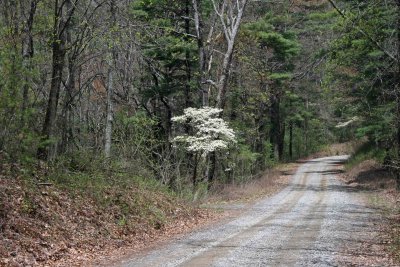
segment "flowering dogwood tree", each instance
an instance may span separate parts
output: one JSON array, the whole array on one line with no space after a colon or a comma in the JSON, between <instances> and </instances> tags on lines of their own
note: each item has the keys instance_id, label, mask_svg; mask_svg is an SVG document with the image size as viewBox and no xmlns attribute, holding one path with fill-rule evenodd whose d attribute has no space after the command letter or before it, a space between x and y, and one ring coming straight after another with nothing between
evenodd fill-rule
<instances>
[{"instance_id":1,"label":"flowering dogwood tree","mask_svg":"<svg viewBox=\"0 0 400 267\"><path fill-rule=\"evenodd\" d=\"M185 108L183 116L177 116L172 118L172 121L182 123L188 123L194 130L194 135L184 135L178 136L173 139L174 142L181 142L186 143L186 150L194 152L200 152L204 157L209 153L217 150L226 149L230 143L235 143L236 141L234 130L230 128L224 120L218 116L222 111L222 109L207 107L201 108Z\"/></svg>"}]
</instances>

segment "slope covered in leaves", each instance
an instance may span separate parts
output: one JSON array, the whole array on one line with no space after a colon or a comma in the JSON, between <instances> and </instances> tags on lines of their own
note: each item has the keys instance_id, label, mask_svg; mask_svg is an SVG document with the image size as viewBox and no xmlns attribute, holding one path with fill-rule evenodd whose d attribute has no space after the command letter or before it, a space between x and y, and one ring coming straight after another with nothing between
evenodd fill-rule
<instances>
[{"instance_id":1,"label":"slope covered in leaves","mask_svg":"<svg viewBox=\"0 0 400 267\"><path fill-rule=\"evenodd\" d=\"M78 186L66 186L54 178L49 184L26 178L23 174L26 170L17 165L3 163L1 167L0 182L0 266L31 266L84 264L85 261L93 261L109 254L119 247L139 248L150 244L160 238L185 231L215 216L206 211L197 209L187 205L167 191L126 177L118 177L119 181L124 183L115 184L116 174L108 174L109 182L101 184L97 181L87 181L86 190L81 192ZM43 168L34 170L38 174L49 177L50 173L46 176L45 172L50 170ZM73 179L79 180L78 174L74 174Z\"/></svg>"}]
</instances>

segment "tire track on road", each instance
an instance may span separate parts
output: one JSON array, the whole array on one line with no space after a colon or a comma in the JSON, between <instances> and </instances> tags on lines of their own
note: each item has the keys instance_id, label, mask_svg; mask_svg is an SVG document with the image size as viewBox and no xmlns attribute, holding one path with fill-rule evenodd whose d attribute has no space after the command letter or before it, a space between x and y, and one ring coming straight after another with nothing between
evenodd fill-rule
<instances>
[{"instance_id":1,"label":"tire track on road","mask_svg":"<svg viewBox=\"0 0 400 267\"><path fill-rule=\"evenodd\" d=\"M280 216L284 216L292 212L294 208L298 205L299 201L307 192L309 172L302 172L302 178L299 184L293 184L299 187L291 190L290 198L285 199L284 203L280 203L281 207L261 220L261 221L255 224L233 236L223 241L219 244L211 247L206 251L182 263L180 266L209 266L219 258L227 256L230 252L238 247L243 246L246 240L250 240L260 232L264 231L268 223L279 218ZM289 228L293 229L297 223L305 220L307 216L305 213L304 217L298 218L298 220L291 220L286 224L282 224L281 227ZM326 180L325 177L321 180L320 188L326 188ZM321 204L322 196L319 198L314 206L315 209ZM275 233L275 239L277 235L283 236L282 233ZM320 166L318 166L318 171L321 171ZM304 168L305 170L309 170L309 168ZM318 163L319 165L323 165L322 163ZM274 236L270 236L272 239Z\"/></svg>"},{"instance_id":2,"label":"tire track on road","mask_svg":"<svg viewBox=\"0 0 400 267\"><path fill-rule=\"evenodd\" d=\"M332 196L338 196L337 188L333 186L336 173L329 169L347 157L330 157L310 161L300 166L289 186L271 198L261 200L240 216L227 223L201 230L176 240L158 250L154 250L141 257L127 261L121 265L126 267L139 266L245 266L306 266L310 263L323 264L318 266L325 266L333 261L332 254L335 250L328 252L321 242L331 230L326 230L332 220L329 216L336 203L332 201Z\"/></svg>"},{"instance_id":3,"label":"tire track on road","mask_svg":"<svg viewBox=\"0 0 400 267\"><path fill-rule=\"evenodd\" d=\"M283 203L283 206L286 202L288 205L279 208L275 211L257 223L227 239L221 241L221 243L214 246L208 248L208 250L197 256L189 260L184 262L181 266L206 266L210 264L216 260L216 259L229 253L230 250L239 246L241 242L254 236L257 232L261 231L261 229L265 224L267 222L279 215L284 214L290 212L304 193L302 189L301 191L298 191ZM301 188L305 188L306 174L301 183Z\"/></svg>"}]
</instances>

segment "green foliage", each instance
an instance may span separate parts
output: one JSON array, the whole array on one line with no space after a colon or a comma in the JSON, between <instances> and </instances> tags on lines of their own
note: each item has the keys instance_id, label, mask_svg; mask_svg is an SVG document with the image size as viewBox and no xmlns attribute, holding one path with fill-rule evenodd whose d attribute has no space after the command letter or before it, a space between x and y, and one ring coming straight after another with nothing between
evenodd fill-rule
<instances>
[{"instance_id":1,"label":"green foliage","mask_svg":"<svg viewBox=\"0 0 400 267\"><path fill-rule=\"evenodd\" d=\"M154 152L163 148L164 140L159 138L159 128L158 130L159 121L155 118L150 117L143 112L138 111L133 115L129 115L128 111L122 110L115 115L114 126L114 131L113 135L115 148L123 156L125 160L129 161L132 166L137 166L140 170L137 171L147 176L146 168L139 168L139 167L141 163L151 169L157 164L157 158L154 158Z\"/></svg>"},{"instance_id":2,"label":"green foliage","mask_svg":"<svg viewBox=\"0 0 400 267\"><path fill-rule=\"evenodd\" d=\"M278 164L278 160L273 156L273 151L272 144L269 142L267 142L264 146L264 150L263 157L262 159L264 163L262 164L267 168L271 168Z\"/></svg>"},{"instance_id":3,"label":"green foliage","mask_svg":"<svg viewBox=\"0 0 400 267\"><path fill-rule=\"evenodd\" d=\"M154 139L154 129L158 122L155 119L151 118L144 113L140 111L131 116L127 115L128 112L122 111L116 114L115 119L115 138L122 141L126 142L130 145L136 146L140 146L144 144L144 142L148 142L152 143L156 142Z\"/></svg>"},{"instance_id":4,"label":"green foliage","mask_svg":"<svg viewBox=\"0 0 400 267\"><path fill-rule=\"evenodd\" d=\"M260 46L263 47L274 48L274 54L278 59L283 60L289 59L294 56L298 54L300 50L300 45L296 40L296 36L294 32L287 31L281 32L274 26L270 16L266 16L265 18L258 21L246 24L245 28L249 34L254 36L258 41Z\"/></svg>"},{"instance_id":5,"label":"green foliage","mask_svg":"<svg viewBox=\"0 0 400 267\"><path fill-rule=\"evenodd\" d=\"M391 140L395 133L396 129L392 127L387 127L395 121L395 114L390 111L394 110L394 107L390 107L394 104L383 105L375 107L366 115L364 120L356 131L357 138L368 137L370 141L377 143L381 141L386 141Z\"/></svg>"},{"instance_id":6,"label":"green foliage","mask_svg":"<svg viewBox=\"0 0 400 267\"><path fill-rule=\"evenodd\" d=\"M37 107L33 103L41 103L33 93L33 87L39 75L39 68L36 64L40 63L39 56L28 59L24 59L21 52L22 48L21 36L23 27L18 24L19 8L16 7L9 15L12 17L6 18L0 15L0 126L0 150L4 151L10 155L15 162L31 162L34 158L35 151L39 144L39 137L37 131L37 122L39 119ZM23 91L26 90L27 94L24 99ZM39 21L36 30L41 27ZM38 16L38 20L42 17Z\"/></svg>"},{"instance_id":7,"label":"green foliage","mask_svg":"<svg viewBox=\"0 0 400 267\"><path fill-rule=\"evenodd\" d=\"M131 11L132 19L140 21L142 24L137 34L139 40L143 49L143 56L148 63L149 71L145 73L142 79L151 82L146 82L141 91L141 95L145 99L169 97L182 95L184 91L188 90L192 91L196 88L195 84L190 81L190 71L196 65L197 49L197 45L196 40L189 36L190 32L187 32L187 23L184 17L189 15L185 13L186 8L185 3L178 1L171 1L159 0L153 1L148 0L144 1L134 1L131 6Z\"/></svg>"},{"instance_id":8,"label":"green foliage","mask_svg":"<svg viewBox=\"0 0 400 267\"><path fill-rule=\"evenodd\" d=\"M11 45L0 47L0 123L5 131L7 132L1 131L0 136L0 150L6 148L11 141L9 137L18 135L18 130L21 125L18 122L20 118L21 97L20 89L22 85L21 79L19 77L22 67L21 62L22 58L18 53L18 47L14 47Z\"/></svg>"},{"instance_id":9,"label":"green foliage","mask_svg":"<svg viewBox=\"0 0 400 267\"><path fill-rule=\"evenodd\" d=\"M30 195L25 195L21 202L20 207L22 212L28 214L34 214L36 212L37 206L34 202L29 196Z\"/></svg>"},{"instance_id":10,"label":"green foliage","mask_svg":"<svg viewBox=\"0 0 400 267\"><path fill-rule=\"evenodd\" d=\"M233 172L233 180L239 182L247 179L249 174L254 173L257 169L257 162L259 158L263 156L256 152L252 151L250 147L244 143L239 143L236 150L232 152L231 158L233 162L226 168Z\"/></svg>"},{"instance_id":11,"label":"green foliage","mask_svg":"<svg viewBox=\"0 0 400 267\"><path fill-rule=\"evenodd\" d=\"M328 69L331 75L327 77L330 83L330 87L335 91L341 100L337 102L341 107L340 115L346 119L355 116L362 118L355 131L357 138L368 137L370 141L377 142L387 141L394 138L395 130L395 103L396 68L384 51L376 46L375 42L379 43L386 50L393 53L396 46L393 33L395 32L396 18L393 3L388 5L374 4L375 0L360 7L355 1L350 1L347 6L346 19L339 20L338 24L343 31L340 38L333 42L329 57ZM361 7L362 13L358 12Z\"/></svg>"},{"instance_id":12,"label":"green foliage","mask_svg":"<svg viewBox=\"0 0 400 267\"><path fill-rule=\"evenodd\" d=\"M308 15L308 19L313 20L311 21L316 21L323 22L326 20L327 20L338 17L338 15L337 11L333 10L326 12L313 12L309 14Z\"/></svg>"},{"instance_id":13,"label":"green foliage","mask_svg":"<svg viewBox=\"0 0 400 267\"><path fill-rule=\"evenodd\" d=\"M355 152L350 158L346 164L346 169L350 169L356 165L366 160L373 159L377 160L379 163L383 163L387 154L387 151L386 151L372 142L366 142L366 143L359 147Z\"/></svg>"},{"instance_id":14,"label":"green foliage","mask_svg":"<svg viewBox=\"0 0 400 267\"><path fill-rule=\"evenodd\" d=\"M269 76L270 79L273 80L287 80L291 78L292 76L292 74L290 73L271 73Z\"/></svg>"}]
</instances>

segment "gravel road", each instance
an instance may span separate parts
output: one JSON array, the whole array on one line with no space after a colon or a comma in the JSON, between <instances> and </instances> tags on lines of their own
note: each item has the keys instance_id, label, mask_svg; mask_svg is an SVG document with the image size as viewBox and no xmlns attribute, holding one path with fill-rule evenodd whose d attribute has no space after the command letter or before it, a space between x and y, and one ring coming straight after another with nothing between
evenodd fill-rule
<instances>
[{"instance_id":1,"label":"gravel road","mask_svg":"<svg viewBox=\"0 0 400 267\"><path fill-rule=\"evenodd\" d=\"M203 229L177 239L157 249L139 257L125 260L117 266L123 267L140 266L267 266L343 266L339 258L344 255L347 247L357 247L369 237L368 230L376 217L375 212L366 207L355 192L337 180L338 166L346 160L347 156L336 156L311 160L300 166L289 186L274 196L259 201L237 217L228 222Z\"/></svg>"}]
</instances>

